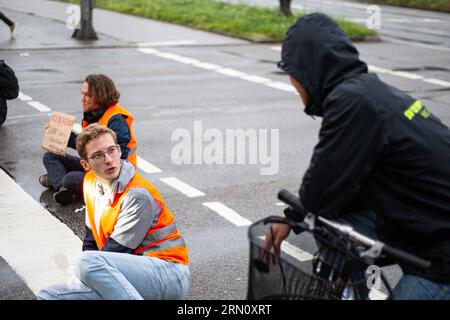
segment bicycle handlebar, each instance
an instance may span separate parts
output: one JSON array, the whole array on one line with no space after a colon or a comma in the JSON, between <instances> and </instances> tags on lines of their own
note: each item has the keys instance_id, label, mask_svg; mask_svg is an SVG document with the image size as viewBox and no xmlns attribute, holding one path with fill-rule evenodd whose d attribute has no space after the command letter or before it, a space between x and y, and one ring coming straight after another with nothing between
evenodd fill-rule
<instances>
[{"instance_id":1,"label":"bicycle handlebar","mask_svg":"<svg viewBox=\"0 0 450 320\"><path fill-rule=\"evenodd\" d=\"M409 253L380 242L381 246L381 249L384 254L395 261L408 265L421 270L425 271L431 266L431 262L415 256ZM308 213L304 208L299 198L285 189L281 189L278 194L278 199L282 201L288 205L297 212L301 214L305 217ZM353 230L351 232L352 238L353 238L367 245L370 245L365 241L361 241L361 239L368 239L375 244L375 240L369 238ZM319 221L323 222L329 227L341 232L343 231L336 227L333 222L319 217Z\"/></svg>"},{"instance_id":2,"label":"bicycle handlebar","mask_svg":"<svg viewBox=\"0 0 450 320\"><path fill-rule=\"evenodd\" d=\"M306 216L308 212L305 210L303 206L298 197L294 195L288 191L284 189L283 189L279 191L278 195L278 199L282 201L287 204L296 211L300 213L304 216Z\"/></svg>"},{"instance_id":3,"label":"bicycle handlebar","mask_svg":"<svg viewBox=\"0 0 450 320\"><path fill-rule=\"evenodd\" d=\"M382 251L387 255L385 256L391 257L400 263L404 263L404 264L412 266L421 270L425 271L429 269L431 265L431 262L418 257L411 254L407 252L397 249L386 244L384 244Z\"/></svg>"}]
</instances>

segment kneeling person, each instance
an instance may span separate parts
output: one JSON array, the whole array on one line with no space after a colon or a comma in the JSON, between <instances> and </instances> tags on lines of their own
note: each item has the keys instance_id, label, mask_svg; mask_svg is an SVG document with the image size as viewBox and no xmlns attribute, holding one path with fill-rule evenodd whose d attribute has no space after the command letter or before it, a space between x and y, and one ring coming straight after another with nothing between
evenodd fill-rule
<instances>
[{"instance_id":1,"label":"kneeling person","mask_svg":"<svg viewBox=\"0 0 450 320\"><path fill-rule=\"evenodd\" d=\"M83 130L77 139L77 150L81 158L81 162L87 173L84 179L83 189L86 206L86 233L83 243L83 252L75 263L75 272L81 283L77 285L56 285L43 290L38 294L38 299L180 299L184 297L189 286L188 251L183 238L177 229L174 218L156 188L136 172L135 167L126 160L120 160L121 150L117 144L116 135L110 128L96 124L92 124Z\"/></svg>"}]
</instances>

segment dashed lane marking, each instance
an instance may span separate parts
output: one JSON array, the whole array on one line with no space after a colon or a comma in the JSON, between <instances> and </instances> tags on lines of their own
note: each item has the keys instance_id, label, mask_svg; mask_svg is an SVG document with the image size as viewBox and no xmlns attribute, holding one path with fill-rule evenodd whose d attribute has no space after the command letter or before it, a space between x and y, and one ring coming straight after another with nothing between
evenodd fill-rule
<instances>
[{"instance_id":1,"label":"dashed lane marking","mask_svg":"<svg viewBox=\"0 0 450 320\"><path fill-rule=\"evenodd\" d=\"M243 217L230 208L219 202L206 202L202 204L214 211L227 220L237 226L247 226L251 225L251 221Z\"/></svg>"},{"instance_id":2,"label":"dashed lane marking","mask_svg":"<svg viewBox=\"0 0 450 320\"><path fill-rule=\"evenodd\" d=\"M34 100L29 96L23 93L24 92L19 92L18 99L25 102L26 102Z\"/></svg>"},{"instance_id":3,"label":"dashed lane marking","mask_svg":"<svg viewBox=\"0 0 450 320\"><path fill-rule=\"evenodd\" d=\"M157 167L139 156L137 156L137 167L145 172L149 174L157 173L161 173L163 171Z\"/></svg>"},{"instance_id":4,"label":"dashed lane marking","mask_svg":"<svg viewBox=\"0 0 450 320\"><path fill-rule=\"evenodd\" d=\"M50 112L51 110L50 108L41 103L37 101L28 101L27 104L28 104L37 110L41 112Z\"/></svg>"},{"instance_id":5,"label":"dashed lane marking","mask_svg":"<svg viewBox=\"0 0 450 320\"><path fill-rule=\"evenodd\" d=\"M177 190L185 195L190 198L205 196L205 194L199 190L189 185L174 177L169 177L165 178L161 178L160 180L166 184Z\"/></svg>"},{"instance_id":6,"label":"dashed lane marking","mask_svg":"<svg viewBox=\"0 0 450 320\"><path fill-rule=\"evenodd\" d=\"M404 78L412 80L417 80L421 81L435 85L444 87L449 88L450 86L450 82L438 79L431 78L427 78L423 76L416 74L408 72L398 71L396 71L372 65L368 65L369 71L380 74L387 74ZM277 46L271 46L270 49L276 51L281 51L281 47Z\"/></svg>"},{"instance_id":7,"label":"dashed lane marking","mask_svg":"<svg viewBox=\"0 0 450 320\"><path fill-rule=\"evenodd\" d=\"M185 64L204 69L212 71L231 77L244 80L255 83L260 84L280 90L285 91L291 92L295 94L298 94L294 88L286 83L274 81L268 78L262 77L255 75L251 75L231 68L223 67L219 65L210 63L203 62L193 58L179 55L172 53L164 52L151 48L139 48L138 51L142 53L151 55Z\"/></svg>"}]
</instances>

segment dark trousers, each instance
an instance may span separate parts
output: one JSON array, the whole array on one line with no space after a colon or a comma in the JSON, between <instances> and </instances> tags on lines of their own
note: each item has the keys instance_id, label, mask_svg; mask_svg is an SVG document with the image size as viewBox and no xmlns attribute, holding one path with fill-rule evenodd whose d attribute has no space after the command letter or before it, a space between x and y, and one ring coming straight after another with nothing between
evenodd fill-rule
<instances>
[{"instance_id":1,"label":"dark trousers","mask_svg":"<svg viewBox=\"0 0 450 320\"><path fill-rule=\"evenodd\" d=\"M62 186L63 186L71 190L75 193L80 194L82 193L82 188L84 176L84 170L80 163L80 158L76 156L69 155L63 156L56 155L49 152L45 152L43 159L43 163L47 171L49 178L54 189L57 190Z\"/></svg>"},{"instance_id":2,"label":"dark trousers","mask_svg":"<svg viewBox=\"0 0 450 320\"><path fill-rule=\"evenodd\" d=\"M10 27L13 25L13 22L1 12L0 13L0 20L1 20Z\"/></svg>"}]
</instances>

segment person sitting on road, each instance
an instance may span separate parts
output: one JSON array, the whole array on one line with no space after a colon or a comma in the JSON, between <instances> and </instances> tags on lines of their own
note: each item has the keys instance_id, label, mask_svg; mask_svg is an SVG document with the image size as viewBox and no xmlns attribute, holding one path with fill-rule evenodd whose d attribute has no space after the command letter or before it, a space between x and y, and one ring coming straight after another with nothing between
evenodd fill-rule
<instances>
[{"instance_id":1,"label":"person sitting on road","mask_svg":"<svg viewBox=\"0 0 450 320\"><path fill-rule=\"evenodd\" d=\"M186 295L190 280L188 264L188 249L182 236L178 230L173 216L156 188L140 175L129 161L120 159L121 150L114 132L105 126L97 124L91 124L81 132L76 141L77 151L81 158L81 163L86 171L83 188L86 207L86 234L83 241L83 252L75 262L75 273L81 283L62 284L54 285L39 292L38 299L181 299Z\"/></svg>"},{"instance_id":2,"label":"person sitting on road","mask_svg":"<svg viewBox=\"0 0 450 320\"><path fill-rule=\"evenodd\" d=\"M277 65L288 74L291 82L298 92L304 105L306 114L323 118L319 134L319 140L300 187L299 195L305 210L320 216L353 225L354 229L370 237L375 233L381 241L432 262L430 269L425 273L400 265L404 274L394 289L393 299L450 299L450 129L445 125L419 101L380 80L375 74L369 73L367 65L360 60L358 51L344 32L335 22L324 14L314 13L300 18L288 31L282 45L281 61ZM281 242L289 235L290 227L285 224L278 224L266 235L265 248L279 254Z\"/></svg>"},{"instance_id":3,"label":"person sitting on road","mask_svg":"<svg viewBox=\"0 0 450 320\"><path fill-rule=\"evenodd\" d=\"M128 159L135 167L137 163L137 146L132 127L134 117L130 112L118 104L120 95L111 79L105 75L101 74L90 74L85 79L81 89L83 114L82 127L84 128L93 123L98 123L106 125L116 133L118 138L118 143L121 147L123 159ZM53 196L54 200L59 203L65 205L72 202L74 195L82 195L82 185L85 172L80 162L80 157L68 154L61 156L48 152L43 155L43 163L48 173L39 177L39 181L41 185L47 188L51 188L56 191ZM68 143L68 147L75 149L76 134L72 132Z\"/></svg>"}]
</instances>

